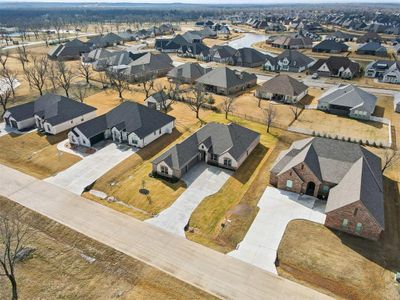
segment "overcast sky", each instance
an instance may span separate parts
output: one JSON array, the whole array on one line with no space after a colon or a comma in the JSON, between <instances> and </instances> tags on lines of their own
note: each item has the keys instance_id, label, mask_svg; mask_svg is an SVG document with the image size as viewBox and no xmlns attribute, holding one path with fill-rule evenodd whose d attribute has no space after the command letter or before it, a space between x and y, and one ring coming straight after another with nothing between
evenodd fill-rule
<instances>
[{"instance_id":1,"label":"overcast sky","mask_svg":"<svg viewBox=\"0 0 400 300\"><path fill-rule=\"evenodd\" d=\"M270 4L293 3L347 3L374 2L378 3L376 0L296 0L298 1L292 0L249 0L201 0L203 1L195 0L0 0L0 2L100 2L98 3L104 2L119 3L117 2L134 3L180 3L203 4L207 3L214 4ZM395 3L400 0L379 0L379 4L380 3Z\"/></svg>"}]
</instances>

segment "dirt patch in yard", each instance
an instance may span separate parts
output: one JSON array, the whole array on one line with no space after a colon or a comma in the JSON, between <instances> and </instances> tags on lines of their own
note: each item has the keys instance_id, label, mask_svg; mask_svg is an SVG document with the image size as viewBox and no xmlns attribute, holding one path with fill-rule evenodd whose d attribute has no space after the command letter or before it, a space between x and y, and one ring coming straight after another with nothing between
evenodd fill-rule
<instances>
[{"instance_id":1,"label":"dirt patch in yard","mask_svg":"<svg viewBox=\"0 0 400 300\"><path fill-rule=\"evenodd\" d=\"M45 217L23 207L5 198L0 197L0 210L20 213L22 222L28 227L34 236L27 245L36 249L31 258L17 264L16 273L20 299L111 299L115 298L126 299L215 299L214 297L161 271L93 240ZM0 277L0 299L6 299L10 297L9 283L5 277ZM90 262L87 258L95 260Z\"/></svg>"},{"instance_id":2,"label":"dirt patch in yard","mask_svg":"<svg viewBox=\"0 0 400 300\"><path fill-rule=\"evenodd\" d=\"M0 137L0 163L16 169L20 171L41 179L53 176L59 172L64 170L82 159L77 156L60 151L56 148L58 143L67 138L67 134L63 133L53 136L49 135L49 136L35 132L31 132L20 135L14 134L10 134Z\"/></svg>"}]
</instances>

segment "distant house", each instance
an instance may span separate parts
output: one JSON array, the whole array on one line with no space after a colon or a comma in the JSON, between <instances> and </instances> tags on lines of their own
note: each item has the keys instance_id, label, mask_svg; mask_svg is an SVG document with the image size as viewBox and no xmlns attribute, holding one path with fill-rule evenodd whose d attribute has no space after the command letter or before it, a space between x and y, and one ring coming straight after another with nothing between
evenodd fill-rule
<instances>
[{"instance_id":1,"label":"distant house","mask_svg":"<svg viewBox=\"0 0 400 300\"><path fill-rule=\"evenodd\" d=\"M340 56L332 56L327 59L320 59L309 69L312 74L316 73L320 76L327 77L338 77L344 79L351 79L360 75L360 65L352 60L346 57Z\"/></svg>"},{"instance_id":2,"label":"distant house","mask_svg":"<svg viewBox=\"0 0 400 300\"><path fill-rule=\"evenodd\" d=\"M279 72L283 71L292 72L302 72L307 69L311 67L315 62L315 60L307 56L296 50L286 50L279 54L278 56L274 57L267 55L265 60L264 67L265 70Z\"/></svg>"},{"instance_id":3,"label":"distant house","mask_svg":"<svg viewBox=\"0 0 400 300\"><path fill-rule=\"evenodd\" d=\"M350 47L345 44L340 42L337 42L333 40L323 40L323 41L316 45L312 48L312 52L332 53L339 53L343 52L348 51L349 48Z\"/></svg>"},{"instance_id":4,"label":"distant house","mask_svg":"<svg viewBox=\"0 0 400 300\"><path fill-rule=\"evenodd\" d=\"M400 62L395 61L383 60L372 61L366 68L365 71L365 77L378 78L381 82L390 83L400 83Z\"/></svg>"},{"instance_id":5,"label":"distant house","mask_svg":"<svg viewBox=\"0 0 400 300\"><path fill-rule=\"evenodd\" d=\"M180 143L171 148L152 161L153 169L153 173L157 174L164 177L179 179L199 162L203 161L209 164L232 170L238 169L259 143L260 139L260 135L256 132L236 124L232 123L227 125L215 123L209 123L203 127Z\"/></svg>"},{"instance_id":6,"label":"distant house","mask_svg":"<svg viewBox=\"0 0 400 300\"><path fill-rule=\"evenodd\" d=\"M374 42L369 42L365 44L360 46L356 51L357 54L364 55L370 55L386 57L388 55L386 47L382 46L380 43Z\"/></svg>"},{"instance_id":7,"label":"distant house","mask_svg":"<svg viewBox=\"0 0 400 300\"><path fill-rule=\"evenodd\" d=\"M88 53L84 53L82 56L82 61L86 63L90 63L103 59L110 57L116 54L115 52L112 52L103 48L99 48L93 50Z\"/></svg>"},{"instance_id":8,"label":"distant house","mask_svg":"<svg viewBox=\"0 0 400 300\"><path fill-rule=\"evenodd\" d=\"M49 93L39 97L34 101L12 107L7 110L4 115L4 118L6 125L20 130L25 130L36 127L40 131L54 135L67 130L77 125L92 119L96 117L96 108L63 96Z\"/></svg>"},{"instance_id":9,"label":"distant house","mask_svg":"<svg viewBox=\"0 0 400 300\"><path fill-rule=\"evenodd\" d=\"M253 67L259 67L263 65L265 61L266 55L259 51L253 48L245 47L246 48L241 48L236 51L228 60L228 64L239 66L252 68Z\"/></svg>"},{"instance_id":10,"label":"distant house","mask_svg":"<svg viewBox=\"0 0 400 300\"><path fill-rule=\"evenodd\" d=\"M226 67L219 67L207 73L196 80L197 83L203 86L205 90L213 93L227 95L236 93L247 89L256 85L257 81L257 76L246 72L242 72L236 71Z\"/></svg>"},{"instance_id":11,"label":"distant house","mask_svg":"<svg viewBox=\"0 0 400 300\"><path fill-rule=\"evenodd\" d=\"M106 139L111 139L115 142L120 143L125 143L135 147L142 148L146 146L163 135L171 133L175 125L175 118L163 113L132 101L125 101L107 113L74 127L67 135L71 144L91 147L96 143Z\"/></svg>"},{"instance_id":12,"label":"distant house","mask_svg":"<svg viewBox=\"0 0 400 300\"><path fill-rule=\"evenodd\" d=\"M262 84L256 91L256 96L265 99L281 101L285 103L296 103L302 99L306 95L308 90L308 86L287 75L279 75Z\"/></svg>"},{"instance_id":13,"label":"distant house","mask_svg":"<svg viewBox=\"0 0 400 300\"><path fill-rule=\"evenodd\" d=\"M331 228L368 239L378 240L385 227L383 185L382 181L381 162L380 158L360 145L353 143L317 137L295 141L289 149L282 152L270 171L270 184L280 189L321 198L327 200L325 211L326 216L325 225Z\"/></svg>"},{"instance_id":14,"label":"distant house","mask_svg":"<svg viewBox=\"0 0 400 300\"><path fill-rule=\"evenodd\" d=\"M400 92L396 93L395 92L394 99L394 111L400 113Z\"/></svg>"},{"instance_id":15,"label":"distant house","mask_svg":"<svg viewBox=\"0 0 400 300\"><path fill-rule=\"evenodd\" d=\"M124 41L120 36L114 33L107 33L105 36L101 35L90 38L88 41L92 46L92 49L97 48L104 48L118 45L123 43Z\"/></svg>"},{"instance_id":16,"label":"distant house","mask_svg":"<svg viewBox=\"0 0 400 300\"><path fill-rule=\"evenodd\" d=\"M208 60L220 63L229 63L233 56L235 54L237 50L234 48L230 46L226 45L214 45L209 51L209 55Z\"/></svg>"},{"instance_id":17,"label":"distant house","mask_svg":"<svg viewBox=\"0 0 400 300\"><path fill-rule=\"evenodd\" d=\"M376 96L365 91L353 85L349 84L350 85L339 85L331 88L323 94L322 94L318 100L318 109L326 111L335 114L348 116L353 118L369 120L375 109L377 98Z\"/></svg>"},{"instance_id":18,"label":"distant house","mask_svg":"<svg viewBox=\"0 0 400 300\"><path fill-rule=\"evenodd\" d=\"M292 35L283 35L276 38L272 41L271 46L273 47L287 49L295 49L312 48L312 41L311 39L300 34L296 34Z\"/></svg>"},{"instance_id":19,"label":"distant house","mask_svg":"<svg viewBox=\"0 0 400 300\"><path fill-rule=\"evenodd\" d=\"M61 44L52 48L48 53L48 57L53 60L60 60L60 61L80 59L80 56L85 53L87 53L91 51L91 45L87 43L81 41L77 39L75 39L71 41L64 44Z\"/></svg>"},{"instance_id":20,"label":"distant house","mask_svg":"<svg viewBox=\"0 0 400 300\"><path fill-rule=\"evenodd\" d=\"M357 39L357 43L362 44L372 42L380 43L383 42L382 38L378 33L374 32L367 32L367 33Z\"/></svg>"},{"instance_id":21,"label":"distant house","mask_svg":"<svg viewBox=\"0 0 400 300\"><path fill-rule=\"evenodd\" d=\"M193 83L200 77L207 73L207 72L211 71L211 68L205 68L201 67L198 63L191 63L189 62L174 68L170 71L168 72L167 77L172 80L181 83Z\"/></svg>"},{"instance_id":22,"label":"distant house","mask_svg":"<svg viewBox=\"0 0 400 300\"><path fill-rule=\"evenodd\" d=\"M334 40L337 42L346 42L353 41L354 37L355 39L354 35L349 34L341 31L335 31L334 33L330 34L325 38L329 40Z\"/></svg>"},{"instance_id":23,"label":"distant house","mask_svg":"<svg viewBox=\"0 0 400 300\"><path fill-rule=\"evenodd\" d=\"M185 53L188 49L193 50L197 48L197 53L193 53L193 58L206 48L208 49L208 47L202 43L203 39L210 34L207 30L203 30L205 31L186 32L182 35L178 34L170 39L156 39L155 44L155 49L162 52L171 53Z\"/></svg>"},{"instance_id":24,"label":"distant house","mask_svg":"<svg viewBox=\"0 0 400 300\"><path fill-rule=\"evenodd\" d=\"M192 44L182 45L180 48L177 52L178 52L178 56L182 57L186 57L200 59L200 57L207 57L209 54L210 48L202 43L190 43Z\"/></svg>"},{"instance_id":25,"label":"distant house","mask_svg":"<svg viewBox=\"0 0 400 300\"><path fill-rule=\"evenodd\" d=\"M144 102L147 107L158 110L163 110L168 107L171 101L172 101L167 93L165 93L163 89L161 91L151 94Z\"/></svg>"}]
</instances>

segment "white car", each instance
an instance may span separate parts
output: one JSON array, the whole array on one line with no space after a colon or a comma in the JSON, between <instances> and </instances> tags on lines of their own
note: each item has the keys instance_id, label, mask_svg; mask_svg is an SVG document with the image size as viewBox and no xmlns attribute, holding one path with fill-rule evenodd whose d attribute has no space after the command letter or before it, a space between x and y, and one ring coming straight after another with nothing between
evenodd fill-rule
<instances>
[{"instance_id":1,"label":"white car","mask_svg":"<svg viewBox=\"0 0 400 300\"><path fill-rule=\"evenodd\" d=\"M318 79L319 77L318 73L313 73L315 74L312 74L311 78L314 79Z\"/></svg>"}]
</instances>

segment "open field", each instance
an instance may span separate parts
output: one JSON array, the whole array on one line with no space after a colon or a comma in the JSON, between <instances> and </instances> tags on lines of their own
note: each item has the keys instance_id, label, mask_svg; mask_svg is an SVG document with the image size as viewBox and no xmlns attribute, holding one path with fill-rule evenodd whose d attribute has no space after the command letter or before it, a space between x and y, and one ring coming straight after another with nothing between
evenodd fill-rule
<instances>
[{"instance_id":1,"label":"open field","mask_svg":"<svg viewBox=\"0 0 400 300\"><path fill-rule=\"evenodd\" d=\"M32 237L26 246L36 249L30 258L17 264L16 272L20 299L110 299L114 298L131 299L214 299L214 297L175 278L91 239L45 217L12 202L0 196L0 207L2 212L7 211L18 212L24 225L29 227ZM0 277L0 298L5 299L9 298L8 280L4 277ZM94 262L90 263L85 257L94 258Z\"/></svg>"},{"instance_id":2,"label":"open field","mask_svg":"<svg viewBox=\"0 0 400 300\"><path fill-rule=\"evenodd\" d=\"M14 134L10 134L0 137L0 163L16 169L23 172L38 178L43 179L54 175L68 168L80 160L78 156L73 155L63 152L57 150L57 144L67 138L66 133L62 133L55 136L48 136L35 132L31 132L20 135Z\"/></svg>"}]
</instances>

